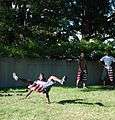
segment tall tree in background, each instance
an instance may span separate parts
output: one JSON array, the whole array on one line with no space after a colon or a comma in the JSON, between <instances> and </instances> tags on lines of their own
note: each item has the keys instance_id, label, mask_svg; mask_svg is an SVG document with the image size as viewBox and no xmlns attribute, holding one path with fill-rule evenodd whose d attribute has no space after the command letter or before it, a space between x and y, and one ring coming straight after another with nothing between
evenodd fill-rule
<instances>
[{"instance_id":1,"label":"tall tree in background","mask_svg":"<svg viewBox=\"0 0 115 120\"><path fill-rule=\"evenodd\" d=\"M40 41L40 40L46 44L56 44L62 42L69 42L69 36L73 37L74 41L78 41L77 32L81 32L82 36L90 38L91 37L95 37L99 36L101 38L106 39L106 37L110 37L114 38L115 36L115 1L113 0L46 0L29 0L31 1L25 0L3 0L1 1L0 2L0 27L1 25L0 31L0 35L2 36L0 39L5 39L13 41L13 39L20 39L22 40L30 37ZM11 37L11 32L13 37ZM5 29L3 32L3 28Z\"/></svg>"}]
</instances>

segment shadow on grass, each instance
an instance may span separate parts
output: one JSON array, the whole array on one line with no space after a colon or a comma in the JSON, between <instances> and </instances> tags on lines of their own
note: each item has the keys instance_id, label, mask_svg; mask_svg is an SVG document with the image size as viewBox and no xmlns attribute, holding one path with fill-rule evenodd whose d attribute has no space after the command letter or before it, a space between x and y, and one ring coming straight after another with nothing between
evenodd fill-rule
<instances>
[{"instance_id":1,"label":"shadow on grass","mask_svg":"<svg viewBox=\"0 0 115 120\"><path fill-rule=\"evenodd\" d=\"M9 93L7 92L14 93L23 93L28 91L29 90L22 87L18 87L16 88L0 88L0 93Z\"/></svg>"},{"instance_id":2,"label":"shadow on grass","mask_svg":"<svg viewBox=\"0 0 115 120\"><path fill-rule=\"evenodd\" d=\"M92 105L105 106L103 104L99 102L93 103L84 102L83 99L77 99L75 100L63 100L58 102L58 104L63 104L61 105L68 104L79 104Z\"/></svg>"},{"instance_id":3,"label":"shadow on grass","mask_svg":"<svg viewBox=\"0 0 115 120\"><path fill-rule=\"evenodd\" d=\"M0 94L0 97L6 97L15 96L13 95L18 96L22 96L22 94Z\"/></svg>"},{"instance_id":4,"label":"shadow on grass","mask_svg":"<svg viewBox=\"0 0 115 120\"><path fill-rule=\"evenodd\" d=\"M115 87L109 86L104 86L106 87L102 86L88 86L87 89L82 89L80 90L84 92L97 91L106 91L115 90Z\"/></svg>"}]
</instances>

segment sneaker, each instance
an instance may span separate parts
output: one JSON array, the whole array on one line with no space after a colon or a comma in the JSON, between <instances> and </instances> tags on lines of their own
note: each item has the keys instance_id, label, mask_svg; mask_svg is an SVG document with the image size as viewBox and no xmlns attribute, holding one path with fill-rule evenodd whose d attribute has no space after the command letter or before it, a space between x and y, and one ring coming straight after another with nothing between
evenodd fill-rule
<instances>
[{"instance_id":1,"label":"sneaker","mask_svg":"<svg viewBox=\"0 0 115 120\"><path fill-rule=\"evenodd\" d=\"M67 79L66 76L64 76L61 81L61 84L63 84L66 80Z\"/></svg>"},{"instance_id":2,"label":"sneaker","mask_svg":"<svg viewBox=\"0 0 115 120\"><path fill-rule=\"evenodd\" d=\"M18 75L17 77L16 73L13 73L13 77L17 82L18 79Z\"/></svg>"}]
</instances>

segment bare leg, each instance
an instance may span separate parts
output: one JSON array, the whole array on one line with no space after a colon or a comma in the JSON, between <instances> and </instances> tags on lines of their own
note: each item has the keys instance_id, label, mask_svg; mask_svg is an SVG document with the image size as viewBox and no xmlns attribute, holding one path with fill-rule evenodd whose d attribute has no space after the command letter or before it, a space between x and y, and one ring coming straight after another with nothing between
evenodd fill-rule
<instances>
[{"instance_id":1,"label":"bare leg","mask_svg":"<svg viewBox=\"0 0 115 120\"><path fill-rule=\"evenodd\" d=\"M83 88L87 88L86 85L86 81L84 79L83 84Z\"/></svg>"},{"instance_id":2,"label":"bare leg","mask_svg":"<svg viewBox=\"0 0 115 120\"><path fill-rule=\"evenodd\" d=\"M79 83L80 80L77 80L76 83L76 87L78 87Z\"/></svg>"},{"instance_id":3,"label":"bare leg","mask_svg":"<svg viewBox=\"0 0 115 120\"><path fill-rule=\"evenodd\" d=\"M14 74L13 72L13 77L16 81L20 81L29 85L29 84L33 84L33 81L32 80L28 80L23 78L18 77L15 72Z\"/></svg>"},{"instance_id":4,"label":"bare leg","mask_svg":"<svg viewBox=\"0 0 115 120\"><path fill-rule=\"evenodd\" d=\"M76 87L79 87L79 81L80 83L82 73L81 70L78 70L77 74L76 83Z\"/></svg>"},{"instance_id":5,"label":"bare leg","mask_svg":"<svg viewBox=\"0 0 115 120\"><path fill-rule=\"evenodd\" d=\"M59 77L54 76L50 76L48 79L48 81L51 81L52 80L61 84L63 84L63 82L64 82L66 77L65 76L61 79L57 78Z\"/></svg>"},{"instance_id":6,"label":"bare leg","mask_svg":"<svg viewBox=\"0 0 115 120\"><path fill-rule=\"evenodd\" d=\"M105 87L106 85L106 81L104 79L103 84Z\"/></svg>"}]
</instances>

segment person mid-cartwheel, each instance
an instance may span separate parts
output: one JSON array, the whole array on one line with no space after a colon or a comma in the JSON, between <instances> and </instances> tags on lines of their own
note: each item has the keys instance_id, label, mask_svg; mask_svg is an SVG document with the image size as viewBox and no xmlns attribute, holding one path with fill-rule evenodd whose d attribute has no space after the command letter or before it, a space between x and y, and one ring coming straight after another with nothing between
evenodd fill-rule
<instances>
[{"instance_id":1,"label":"person mid-cartwheel","mask_svg":"<svg viewBox=\"0 0 115 120\"><path fill-rule=\"evenodd\" d=\"M63 79L59 79L59 78L55 76L51 76L47 79L45 78L43 73L40 73L40 74L36 81L34 81L22 78L23 77L19 77L15 74L17 73L13 73L13 78L17 81L21 81L27 84L29 90L30 90L28 94L27 93L26 98L34 91L45 94L47 99L48 103L50 103L49 92L53 85L57 84L55 83L60 83L62 86L65 81L66 81L67 77L65 76L61 78Z\"/></svg>"}]
</instances>

